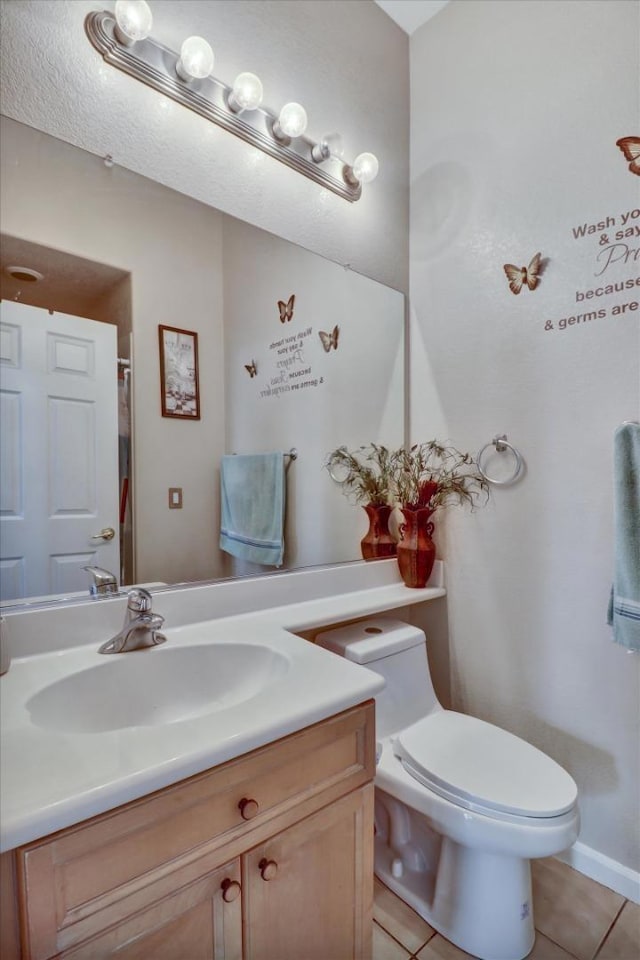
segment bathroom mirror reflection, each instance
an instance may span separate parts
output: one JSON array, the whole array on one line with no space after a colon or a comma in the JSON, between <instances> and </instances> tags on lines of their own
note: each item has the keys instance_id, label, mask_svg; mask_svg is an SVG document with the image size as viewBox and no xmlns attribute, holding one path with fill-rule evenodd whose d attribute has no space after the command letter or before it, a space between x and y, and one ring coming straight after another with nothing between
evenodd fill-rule
<instances>
[{"instance_id":1,"label":"bathroom mirror reflection","mask_svg":"<svg viewBox=\"0 0 640 960\"><path fill-rule=\"evenodd\" d=\"M373 441L399 447L404 437L404 297L400 293L206 205L34 129L3 117L1 130L2 330L2 600L89 592L88 564L117 571L121 584L165 585L274 572L275 568L238 561L219 549L221 456L295 450L297 457L287 461L284 569L360 559L360 540L366 529L365 512L347 502L322 465L328 452L343 443L351 447ZM157 327L161 325L197 333L201 419L162 417ZM35 350L35 364L57 382L41 387L40 412L29 412L15 376L28 348ZM85 390L97 382L99 366L105 366L103 399ZM104 488L105 508L98 507L98 487Z\"/></svg>"}]
</instances>

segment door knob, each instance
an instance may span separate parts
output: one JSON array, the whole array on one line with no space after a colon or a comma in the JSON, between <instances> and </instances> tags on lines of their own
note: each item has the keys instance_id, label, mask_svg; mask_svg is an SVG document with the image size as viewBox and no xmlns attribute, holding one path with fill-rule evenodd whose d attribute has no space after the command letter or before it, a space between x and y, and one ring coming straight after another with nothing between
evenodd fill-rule
<instances>
[{"instance_id":1,"label":"door knob","mask_svg":"<svg viewBox=\"0 0 640 960\"><path fill-rule=\"evenodd\" d=\"M103 540L108 541L112 540L115 536L115 530L111 527L104 527L100 532L100 533L91 537L92 540Z\"/></svg>"},{"instance_id":2,"label":"door knob","mask_svg":"<svg viewBox=\"0 0 640 960\"><path fill-rule=\"evenodd\" d=\"M268 860L267 858L263 858L258 865L263 881L269 881L275 878L278 870L278 866L276 862L272 860Z\"/></svg>"},{"instance_id":3,"label":"door knob","mask_svg":"<svg viewBox=\"0 0 640 960\"><path fill-rule=\"evenodd\" d=\"M232 902L237 899L241 892L241 885L238 881L234 881L226 877L222 882L221 885L223 900L228 903Z\"/></svg>"}]
</instances>

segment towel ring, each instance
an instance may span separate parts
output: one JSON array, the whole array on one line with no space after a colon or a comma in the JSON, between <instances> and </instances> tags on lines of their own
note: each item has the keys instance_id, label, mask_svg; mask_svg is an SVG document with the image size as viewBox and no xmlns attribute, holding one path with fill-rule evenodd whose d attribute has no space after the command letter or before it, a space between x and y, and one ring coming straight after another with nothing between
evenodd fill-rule
<instances>
[{"instance_id":1,"label":"towel ring","mask_svg":"<svg viewBox=\"0 0 640 960\"><path fill-rule=\"evenodd\" d=\"M335 473L333 465L329 465L327 468L329 475L334 482L341 485L345 483L349 476L349 468L345 466L344 469L344 475L340 476Z\"/></svg>"},{"instance_id":2,"label":"towel ring","mask_svg":"<svg viewBox=\"0 0 640 960\"><path fill-rule=\"evenodd\" d=\"M481 448L476 459L478 470L484 479L488 482L495 485L508 485L515 482L521 471L523 463L522 456L514 446L508 442L506 435L500 435L495 437ZM514 469L511 475L504 479L496 479L489 476L482 466L481 459L486 450L491 447L495 447L496 452L501 453L508 449L513 454L514 460Z\"/></svg>"}]
</instances>

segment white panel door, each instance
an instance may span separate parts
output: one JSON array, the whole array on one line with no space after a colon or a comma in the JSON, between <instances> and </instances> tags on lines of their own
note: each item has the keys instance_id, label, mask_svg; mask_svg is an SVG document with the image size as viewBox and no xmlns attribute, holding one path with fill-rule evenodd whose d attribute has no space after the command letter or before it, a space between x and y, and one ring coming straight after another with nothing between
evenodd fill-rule
<instances>
[{"instance_id":1,"label":"white panel door","mask_svg":"<svg viewBox=\"0 0 640 960\"><path fill-rule=\"evenodd\" d=\"M57 313L5 300L0 305L0 599L4 600L88 590L90 579L83 565L96 564L119 575L117 360L117 330L115 326ZM94 539L103 529L112 528L115 534L112 540Z\"/></svg>"}]
</instances>

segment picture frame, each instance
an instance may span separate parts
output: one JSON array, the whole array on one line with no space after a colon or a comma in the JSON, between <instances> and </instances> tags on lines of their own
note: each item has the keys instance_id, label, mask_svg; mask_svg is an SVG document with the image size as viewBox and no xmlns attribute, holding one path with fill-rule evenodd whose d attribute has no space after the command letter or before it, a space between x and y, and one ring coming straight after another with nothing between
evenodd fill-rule
<instances>
[{"instance_id":1,"label":"picture frame","mask_svg":"<svg viewBox=\"0 0 640 960\"><path fill-rule=\"evenodd\" d=\"M166 325L158 325L159 342L160 378L162 416L187 420L200 420L200 410L198 355L198 334L194 332Z\"/></svg>"}]
</instances>

